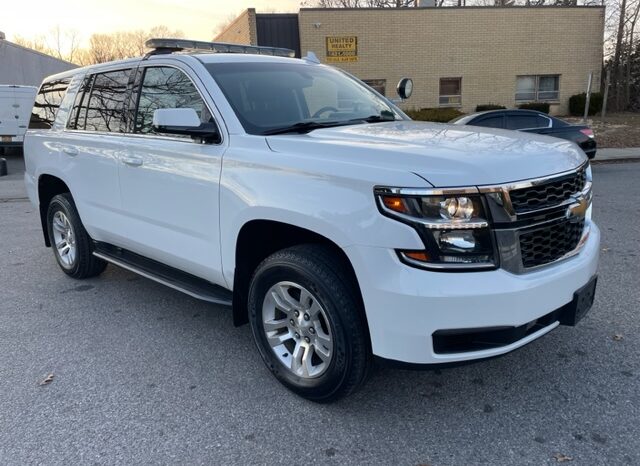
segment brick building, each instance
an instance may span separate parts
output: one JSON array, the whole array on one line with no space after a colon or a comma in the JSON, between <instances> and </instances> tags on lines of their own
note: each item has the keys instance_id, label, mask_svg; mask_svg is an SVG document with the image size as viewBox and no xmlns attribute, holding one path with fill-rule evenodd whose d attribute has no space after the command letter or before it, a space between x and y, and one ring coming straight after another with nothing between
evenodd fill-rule
<instances>
[{"instance_id":1,"label":"brick building","mask_svg":"<svg viewBox=\"0 0 640 466\"><path fill-rule=\"evenodd\" d=\"M395 85L401 77L408 76L414 79L414 95L404 106L410 108L447 106L460 108L463 112L472 112L478 104L492 103L512 107L524 102L543 101L551 103L551 113L566 114L570 95L585 91L589 73L593 73L593 89L599 89L603 57L604 7L465 7L460 8L346 9L301 9L298 14L257 14L254 9L248 9L214 39L227 42L289 47L304 55L309 51L314 52L321 61L347 70L389 96L395 96Z\"/></svg>"}]
</instances>

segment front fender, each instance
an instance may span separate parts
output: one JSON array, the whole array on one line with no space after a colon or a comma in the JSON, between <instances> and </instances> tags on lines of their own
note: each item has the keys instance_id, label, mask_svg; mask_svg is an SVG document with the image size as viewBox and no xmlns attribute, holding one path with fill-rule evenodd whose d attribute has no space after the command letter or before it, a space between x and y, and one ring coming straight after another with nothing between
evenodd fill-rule
<instances>
[{"instance_id":1,"label":"front fender","mask_svg":"<svg viewBox=\"0 0 640 466\"><path fill-rule=\"evenodd\" d=\"M320 161L316 158L283 153L230 150L224 157L221 180L220 212L222 263L223 273L228 284L233 283L236 247L239 232L246 223L253 220L272 220L312 231L328 239L342 248L354 245L365 245L371 247L418 249L423 247L415 229L381 215L376 205L373 189L375 185L428 186L424 180L411 173L367 167L330 160ZM256 241L265 241L269 238L256 238Z\"/></svg>"}]
</instances>

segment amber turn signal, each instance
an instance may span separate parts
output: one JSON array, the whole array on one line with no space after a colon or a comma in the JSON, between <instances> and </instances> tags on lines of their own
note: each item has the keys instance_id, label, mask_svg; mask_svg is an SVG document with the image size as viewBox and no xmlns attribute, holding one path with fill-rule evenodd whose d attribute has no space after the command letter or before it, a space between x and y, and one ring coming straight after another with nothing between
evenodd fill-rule
<instances>
[{"instance_id":1,"label":"amber turn signal","mask_svg":"<svg viewBox=\"0 0 640 466\"><path fill-rule=\"evenodd\" d=\"M430 260L429 255L424 251L404 251L403 254L405 257L422 262L429 262Z\"/></svg>"},{"instance_id":2,"label":"amber turn signal","mask_svg":"<svg viewBox=\"0 0 640 466\"><path fill-rule=\"evenodd\" d=\"M404 213L408 213L408 210L403 199L403 198L395 196L382 196L382 200L386 208L387 208L396 212Z\"/></svg>"}]
</instances>

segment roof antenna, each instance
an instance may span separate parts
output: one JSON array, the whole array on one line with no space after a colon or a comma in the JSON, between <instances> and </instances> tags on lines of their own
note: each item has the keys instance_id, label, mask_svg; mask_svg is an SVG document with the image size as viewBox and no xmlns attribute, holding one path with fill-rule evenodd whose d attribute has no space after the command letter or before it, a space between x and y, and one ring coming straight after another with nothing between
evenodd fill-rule
<instances>
[{"instance_id":1,"label":"roof antenna","mask_svg":"<svg viewBox=\"0 0 640 466\"><path fill-rule=\"evenodd\" d=\"M303 59L308 62L316 64L320 64L321 63L317 56L316 56L314 52L310 51L308 51L306 56Z\"/></svg>"}]
</instances>

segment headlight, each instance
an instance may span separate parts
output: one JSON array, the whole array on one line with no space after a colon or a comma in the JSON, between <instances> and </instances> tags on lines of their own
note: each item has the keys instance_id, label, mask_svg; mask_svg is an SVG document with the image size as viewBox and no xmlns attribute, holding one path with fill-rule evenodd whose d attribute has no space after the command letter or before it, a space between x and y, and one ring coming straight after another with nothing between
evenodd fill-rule
<instances>
[{"instance_id":1,"label":"headlight","mask_svg":"<svg viewBox=\"0 0 640 466\"><path fill-rule=\"evenodd\" d=\"M396 188L376 188L375 192L380 209L384 215L397 219L414 227L425 244L424 250L406 251L397 251L403 261L415 266L442 270L447 269L494 268L496 265L493 240L483 199L475 188L436 190L415 190Z\"/></svg>"}]
</instances>

